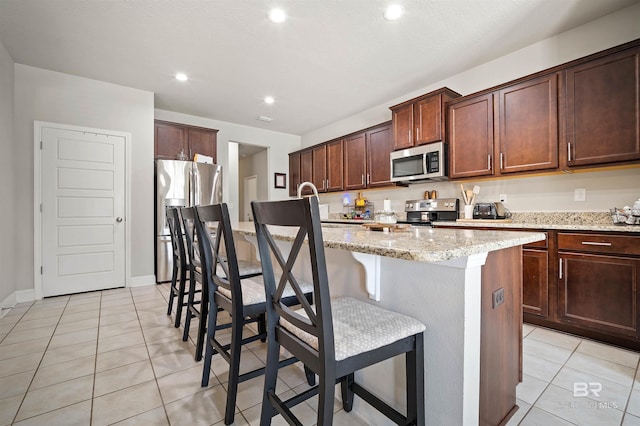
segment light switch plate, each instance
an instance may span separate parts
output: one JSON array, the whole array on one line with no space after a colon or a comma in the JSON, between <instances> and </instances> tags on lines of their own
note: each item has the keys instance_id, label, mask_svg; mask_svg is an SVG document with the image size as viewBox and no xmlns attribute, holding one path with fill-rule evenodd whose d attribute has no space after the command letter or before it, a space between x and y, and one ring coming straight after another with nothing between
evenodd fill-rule
<instances>
[{"instance_id":1,"label":"light switch plate","mask_svg":"<svg viewBox=\"0 0 640 426\"><path fill-rule=\"evenodd\" d=\"M576 188L574 192L574 201L581 202L587 201L586 200L586 188Z\"/></svg>"}]
</instances>

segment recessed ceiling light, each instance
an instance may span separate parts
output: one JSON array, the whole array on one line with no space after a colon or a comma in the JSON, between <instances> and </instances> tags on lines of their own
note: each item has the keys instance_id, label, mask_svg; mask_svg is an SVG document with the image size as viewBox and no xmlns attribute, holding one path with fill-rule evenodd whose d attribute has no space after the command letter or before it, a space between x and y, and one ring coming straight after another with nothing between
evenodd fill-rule
<instances>
[{"instance_id":1,"label":"recessed ceiling light","mask_svg":"<svg viewBox=\"0 0 640 426\"><path fill-rule=\"evenodd\" d=\"M175 76L176 79L180 81L186 81L188 80L188 76L186 74L182 73L176 73Z\"/></svg>"},{"instance_id":2,"label":"recessed ceiling light","mask_svg":"<svg viewBox=\"0 0 640 426\"><path fill-rule=\"evenodd\" d=\"M267 104L273 104L275 101L273 97L271 96L267 96L264 98L264 102Z\"/></svg>"},{"instance_id":3,"label":"recessed ceiling light","mask_svg":"<svg viewBox=\"0 0 640 426\"><path fill-rule=\"evenodd\" d=\"M389 6L388 6L384 13L384 18L387 20L392 21L396 20L400 18L403 12L402 6L398 5L391 5Z\"/></svg>"},{"instance_id":4,"label":"recessed ceiling light","mask_svg":"<svg viewBox=\"0 0 640 426\"><path fill-rule=\"evenodd\" d=\"M281 9L276 8L271 10L268 15L269 20L270 20L275 23L281 23L285 21L287 16L285 11Z\"/></svg>"}]
</instances>

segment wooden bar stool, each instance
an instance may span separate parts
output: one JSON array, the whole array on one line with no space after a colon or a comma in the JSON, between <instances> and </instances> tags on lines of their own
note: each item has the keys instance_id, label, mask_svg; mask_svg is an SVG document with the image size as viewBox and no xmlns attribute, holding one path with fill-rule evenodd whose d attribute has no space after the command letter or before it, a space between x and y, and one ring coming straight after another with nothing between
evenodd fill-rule
<instances>
[{"instance_id":1,"label":"wooden bar stool","mask_svg":"<svg viewBox=\"0 0 640 426\"><path fill-rule=\"evenodd\" d=\"M290 408L315 395L318 395L317 425L332 425L335 384L340 382L344 411L351 411L355 394L397 424L408 425L425 425L424 392L424 363L423 334L425 326L413 318L348 297L330 299L329 287L317 197L274 202L252 202L252 206L263 272L267 303L267 334L268 350L260 425L269 425L273 416L279 414L290 424L301 424ZM403 415L354 381L354 372L400 354L406 355L407 416ZM284 347L320 377L318 385L285 401L281 400L275 393L280 347ZM299 260L313 278L314 308L304 297L298 299L302 309L295 310L283 303L284 286L291 286L297 294L301 294L300 281L291 271ZM291 226L297 233L288 256L283 255L267 225ZM281 278L276 278L272 257L282 271ZM309 252L309 259L302 260L298 256L303 248Z\"/></svg>"},{"instance_id":2,"label":"wooden bar stool","mask_svg":"<svg viewBox=\"0 0 640 426\"><path fill-rule=\"evenodd\" d=\"M196 228L198 223L197 212L195 207L181 209L187 249L187 256L190 268L190 273L189 288L187 302L187 314L185 320L185 326L183 336L184 342L188 339L192 317L198 319L198 328L196 338L195 360L200 361L202 356L207 326L207 318L209 310L208 302L209 300L207 281L203 275L203 261ZM254 277L262 274L261 265L243 261L238 262L239 273L242 278ZM200 291L200 299L195 297ZM264 320L261 326L264 330Z\"/></svg>"},{"instance_id":3,"label":"wooden bar stool","mask_svg":"<svg viewBox=\"0 0 640 426\"><path fill-rule=\"evenodd\" d=\"M173 258L172 274L167 311L167 315L171 315L173 307L174 299L177 298L176 311L174 325L177 329L180 325L182 313L182 308L188 304L185 301L185 289L187 274L189 268L185 249L185 245L179 211L177 207L168 207L166 211L167 220L170 232L173 252L172 256Z\"/></svg>"},{"instance_id":4,"label":"wooden bar stool","mask_svg":"<svg viewBox=\"0 0 640 426\"><path fill-rule=\"evenodd\" d=\"M261 277L257 276L251 277L241 276L227 205L223 204L197 207L198 225L196 229L200 249L202 266L202 283L208 283L208 296L210 310L207 328L206 350L205 354L202 379L202 386L208 386L212 356L218 352L229 364L228 385L225 414L225 425L233 423L238 384L264 374L264 367L240 374L241 346L252 342L266 339L266 330L264 321L266 309L265 292ZM231 341L228 345L221 343L215 333L224 328L231 328ZM282 303L298 304L295 294L290 290L282 295ZM310 303L312 286L306 284L300 284L301 293ZM219 324L217 313L223 310L229 313L231 323ZM243 338L245 327L253 323L258 323L258 332ZM299 361L292 357L276 363L278 368ZM307 379L312 385L315 380L314 374L307 370Z\"/></svg>"}]
</instances>

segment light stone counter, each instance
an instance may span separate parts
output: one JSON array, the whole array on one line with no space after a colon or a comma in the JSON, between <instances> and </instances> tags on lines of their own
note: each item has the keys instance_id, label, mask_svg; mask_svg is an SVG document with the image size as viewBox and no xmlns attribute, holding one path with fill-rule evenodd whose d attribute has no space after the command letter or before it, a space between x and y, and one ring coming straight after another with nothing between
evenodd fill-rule
<instances>
[{"instance_id":1,"label":"light stone counter","mask_svg":"<svg viewBox=\"0 0 640 426\"><path fill-rule=\"evenodd\" d=\"M433 228L421 226L417 227L411 227L406 231L391 232L387 233L369 230L364 227L348 226L337 226L329 224L323 226L324 247L412 261L425 262L439 262L526 244L545 239L545 235L541 233L527 232L443 229ZM272 227L272 234L277 239L285 241L293 241L295 233L284 227ZM252 222L240 222L233 230L244 235L255 235L255 228Z\"/></svg>"},{"instance_id":2,"label":"light stone counter","mask_svg":"<svg viewBox=\"0 0 640 426\"><path fill-rule=\"evenodd\" d=\"M543 229L554 230L620 232L625 233L640 233L640 225L613 224L612 220L609 213L599 212L514 212L510 222L484 221L480 219L472 222L468 221L446 222L438 222L435 226L478 227L485 227L511 229L515 228L526 229Z\"/></svg>"},{"instance_id":3,"label":"light stone counter","mask_svg":"<svg viewBox=\"0 0 640 426\"><path fill-rule=\"evenodd\" d=\"M481 402L497 398L504 402L488 408L484 403L484 415L491 414L493 418L503 419L515 410L521 338L520 300L521 255L517 246L544 239L544 234L531 232L493 231L412 227L409 232L386 233L368 230L364 227L336 224L323 225L323 237L331 297L349 296L417 318L427 326L425 334L425 397L426 425L478 425ZM404 358L396 357L356 372L356 379L401 412L405 410ZM384 426L393 424L356 397L353 410L369 424ZM254 223L240 223L232 226L237 237L256 245ZM272 227L272 232L278 244L286 251L291 245L295 234L286 228ZM487 297L491 298L493 287L504 287L504 303L493 309L485 308ZM491 347L502 351L481 357L482 344L491 341ZM312 280L307 267L293 270L299 279ZM481 379L481 358L483 368L495 373ZM499 366L486 366L492 359L500 362ZM481 324L497 324L482 331ZM304 247L300 255L309 258Z\"/></svg>"}]
</instances>

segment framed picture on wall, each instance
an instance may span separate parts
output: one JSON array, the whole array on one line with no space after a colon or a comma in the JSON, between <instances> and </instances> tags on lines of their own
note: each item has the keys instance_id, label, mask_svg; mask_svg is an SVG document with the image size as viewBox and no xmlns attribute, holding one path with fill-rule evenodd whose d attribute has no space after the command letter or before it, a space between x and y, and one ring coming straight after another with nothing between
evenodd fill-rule
<instances>
[{"instance_id":1,"label":"framed picture on wall","mask_svg":"<svg viewBox=\"0 0 640 426\"><path fill-rule=\"evenodd\" d=\"M286 173L274 173L274 187L277 188L286 188Z\"/></svg>"}]
</instances>

